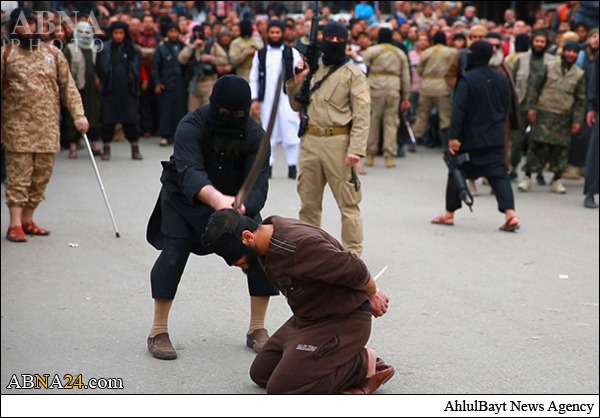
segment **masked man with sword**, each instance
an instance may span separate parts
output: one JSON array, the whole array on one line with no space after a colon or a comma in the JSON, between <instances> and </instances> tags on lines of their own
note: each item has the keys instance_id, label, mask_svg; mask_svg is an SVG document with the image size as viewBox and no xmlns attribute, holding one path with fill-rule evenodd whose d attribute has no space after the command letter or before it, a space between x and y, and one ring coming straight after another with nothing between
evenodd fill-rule
<instances>
[{"instance_id":1,"label":"masked man with sword","mask_svg":"<svg viewBox=\"0 0 600 418\"><path fill-rule=\"evenodd\" d=\"M342 244L324 230L299 220L272 215L260 224L231 208L215 212L211 217L202 240L207 246L233 246L242 244L253 251L237 259L233 265L246 269L257 257L269 278L285 296L293 314L270 338L256 357L250 369L250 378L270 394L371 394L395 374L394 368L376 356L375 351L366 345L371 333L372 317L381 317L388 311L389 299L376 285L376 280L385 270L373 277L362 260L355 254L345 249Z\"/></svg>"},{"instance_id":2,"label":"masked man with sword","mask_svg":"<svg viewBox=\"0 0 600 418\"><path fill-rule=\"evenodd\" d=\"M267 200L270 141L259 124L249 117L251 98L249 85L244 79L233 75L222 76L215 84L210 99L210 104L187 114L180 123L175 134L174 153L169 162L163 162L164 168L161 178L162 187L159 199L148 224L147 239L156 248L162 250L151 272L151 285L154 302L154 322L148 338L148 350L156 358L168 360L177 358L177 354L170 340L168 330L168 315L190 253L198 255L219 254L230 266L245 254L246 250L243 246L218 245L204 246L200 240L211 214L216 210L235 207L241 213L260 222L260 211ZM246 344L258 352L269 337L264 324L269 297L279 293L269 282L259 264L246 268L251 299L251 319ZM250 184L244 180L258 169L258 173Z\"/></svg>"}]
</instances>

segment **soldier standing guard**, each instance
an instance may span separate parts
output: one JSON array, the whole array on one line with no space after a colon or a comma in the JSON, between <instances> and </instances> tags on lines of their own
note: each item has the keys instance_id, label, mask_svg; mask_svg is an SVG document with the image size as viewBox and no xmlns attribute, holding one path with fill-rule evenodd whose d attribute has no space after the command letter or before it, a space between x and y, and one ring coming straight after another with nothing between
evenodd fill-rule
<instances>
[{"instance_id":1,"label":"soldier standing guard","mask_svg":"<svg viewBox=\"0 0 600 418\"><path fill-rule=\"evenodd\" d=\"M9 208L10 222L6 238L13 242L26 242L27 235L49 235L49 231L36 225L32 218L42 200L54 166L56 152L60 150L59 116L60 108L60 90L63 90L65 103L74 119L76 128L82 133L86 133L89 127L79 92L71 75L67 59L59 49L41 41L37 28L37 22L32 11L25 8L16 8L11 12L8 32L11 42L2 47L1 60L2 93L1 98L1 137L6 149L6 158L8 173L6 185L6 200Z\"/></svg>"},{"instance_id":2,"label":"soldier standing guard","mask_svg":"<svg viewBox=\"0 0 600 418\"><path fill-rule=\"evenodd\" d=\"M322 60L313 77L307 113L309 121L307 128L302 137L297 190L301 200L300 220L320 227L324 187L328 183L341 212L342 230L342 242L345 248L358 255L362 253L363 223L359 205L362 199L362 191L355 167L366 152L366 145L369 131L371 102L368 82L363 72L346 58L346 45L348 34L347 28L337 22L329 22L323 29L323 53ZM292 109L300 112L302 105L296 98L304 80L311 70L306 63L301 72L285 83Z\"/></svg>"}]
</instances>

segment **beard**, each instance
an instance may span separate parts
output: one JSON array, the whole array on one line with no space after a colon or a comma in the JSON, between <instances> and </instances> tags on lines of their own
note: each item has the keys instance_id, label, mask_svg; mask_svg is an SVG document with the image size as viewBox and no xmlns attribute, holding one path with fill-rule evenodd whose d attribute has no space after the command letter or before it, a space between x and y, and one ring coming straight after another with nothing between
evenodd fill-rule
<instances>
[{"instance_id":1,"label":"beard","mask_svg":"<svg viewBox=\"0 0 600 418\"><path fill-rule=\"evenodd\" d=\"M489 65L493 67L497 67L501 65L503 61L504 57L503 53L499 48L492 56L489 61Z\"/></svg>"},{"instance_id":2,"label":"beard","mask_svg":"<svg viewBox=\"0 0 600 418\"><path fill-rule=\"evenodd\" d=\"M268 39L268 44L272 47L277 48L283 45L284 40L282 36L279 40Z\"/></svg>"}]
</instances>

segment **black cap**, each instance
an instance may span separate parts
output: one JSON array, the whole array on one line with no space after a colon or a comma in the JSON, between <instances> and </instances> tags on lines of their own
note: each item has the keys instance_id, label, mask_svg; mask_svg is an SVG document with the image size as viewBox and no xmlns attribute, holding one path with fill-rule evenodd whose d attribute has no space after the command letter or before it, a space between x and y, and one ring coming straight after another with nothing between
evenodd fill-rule
<instances>
[{"instance_id":1,"label":"black cap","mask_svg":"<svg viewBox=\"0 0 600 418\"><path fill-rule=\"evenodd\" d=\"M566 42L563 47L563 51L570 50L574 50L578 53L581 49L580 43L576 41L572 40Z\"/></svg>"},{"instance_id":2,"label":"black cap","mask_svg":"<svg viewBox=\"0 0 600 418\"><path fill-rule=\"evenodd\" d=\"M331 36L342 37L346 42L348 38L348 30L345 26L340 23L335 21L331 21L324 26L323 33L323 39Z\"/></svg>"},{"instance_id":3,"label":"black cap","mask_svg":"<svg viewBox=\"0 0 600 418\"><path fill-rule=\"evenodd\" d=\"M492 38L500 40L502 40L502 36L498 33L494 32L489 32L483 37L486 39Z\"/></svg>"}]
</instances>

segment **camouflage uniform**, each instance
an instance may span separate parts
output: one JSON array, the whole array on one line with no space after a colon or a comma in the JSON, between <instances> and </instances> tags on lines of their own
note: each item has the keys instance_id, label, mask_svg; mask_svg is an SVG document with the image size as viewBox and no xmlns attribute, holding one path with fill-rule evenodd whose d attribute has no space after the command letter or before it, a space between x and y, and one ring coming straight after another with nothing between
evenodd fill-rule
<instances>
[{"instance_id":1,"label":"camouflage uniform","mask_svg":"<svg viewBox=\"0 0 600 418\"><path fill-rule=\"evenodd\" d=\"M383 121L383 151L386 158L395 157L397 153L397 132L400 121L399 112L401 100L410 100L410 69L407 57L403 51L389 43L384 43L367 48L363 56L364 62L369 69L368 79L372 104L371 122L367 148L367 155L376 156L382 124Z\"/></svg>"},{"instance_id":2,"label":"camouflage uniform","mask_svg":"<svg viewBox=\"0 0 600 418\"><path fill-rule=\"evenodd\" d=\"M525 132L528 125L527 116L529 105L526 101L528 90L528 86L532 81L542 77L547 65L556 59L551 54L545 53L542 58L538 58L529 51L518 56L512 65L512 73L515 85L519 106L517 113L518 122L518 129L511 131L510 164L513 170L516 170L521 160L523 152L525 148Z\"/></svg>"},{"instance_id":3,"label":"camouflage uniform","mask_svg":"<svg viewBox=\"0 0 600 418\"><path fill-rule=\"evenodd\" d=\"M59 128L60 96L61 90L64 103L76 121L84 118L84 110L79 92L71 75L67 59L59 49L50 45L35 47L30 51L12 44L5 60L5 49L9 46L3 46L1 51L2 61L1 69L2 81L6 80L6 88L2 89L1 102L2 120L1 125L2 137L7 153L8 176L6 186L6 199L8 207L19 207L35 209L43 199L45 189L52 172L55 155L60 149L60 132Z\"/></svg>"},{"instance_id":4,"label":"camouflage uniform","mask_svg":"<svg viewBox=\"0 0 600 418\"><path fill-rule=\"evenodd\" d=\"M527 101L530 105L529 109L535 109L537 114L527 155L527 161L524 169L528 173L541 171L548 162L550 166L550 171L555 172L555 180L560 178L567 164L571 139L571 127L574 122L583 120L585 97L585 87L584 72L574 64L563 74L564 63L562 59L557 59L547 66L544 74L532 83L529 89Z\"/></svg>"},{"instance_id":5,"label":"camouflage uniform","mask_svg":"<svg viewBox=\"0 0 600 418\"><path fill-rule=\"evenodd\" d=\"M364 156L369 132L371 102L368 82L363 72L349 61L330 75L315 92L311 94L307 112L309 120L308 131L301 137L300 163L297 190L301 200L299 219L319 227L321 222L324 187L328 183L340 210L342 219L342 243L346 249L358 255L362 253L363 223L359 205L363 197L355 167L350 167L345 164L345 158L348 153ZM292 109L299 112L303 106L294 98L300 91L302 83L295 83L293 78L285 83ZM332 67L320 64L313 77L311 87L325 76Z\"/></svg>"}]
</instances>

